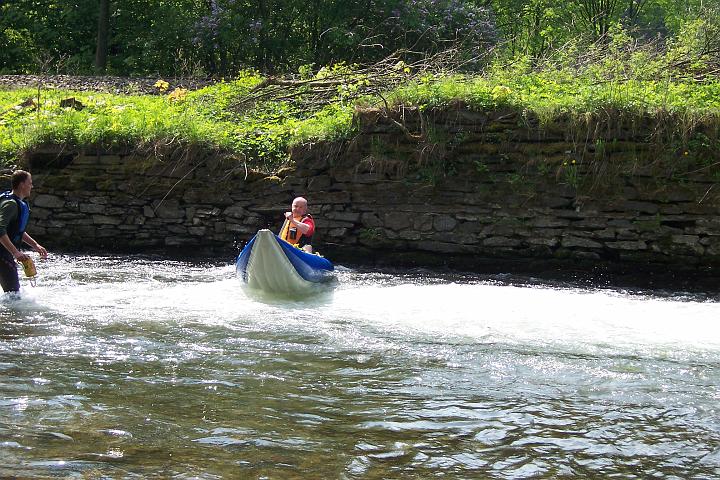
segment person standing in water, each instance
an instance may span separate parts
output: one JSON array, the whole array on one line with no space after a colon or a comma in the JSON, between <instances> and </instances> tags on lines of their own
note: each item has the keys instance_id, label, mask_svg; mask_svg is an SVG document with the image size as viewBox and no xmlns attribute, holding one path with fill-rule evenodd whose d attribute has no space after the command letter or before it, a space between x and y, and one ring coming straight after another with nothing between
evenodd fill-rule
<instances>
[{"instance_id":1,"label":"person standing in water","mask_svg":"<svg viewBox=\"0 0 720 480\"><path fill-rule=\"evenodd\" d=\"M306 198L298 197L293 200L290 212L285 212L285 219L280 234L280 238L295 246L304 250L305 252L312 253L312 239L315 229L314 221L311 215L307 213L308 205Z\"/></svg>"},{"instance_id":2,"label":"person standing in water","mask_svg":"<svg viewBox=\"0 0 720 480\"><path fill-rule=\"evenodd\" d=\"M47 258L47 251L25 231L29 219L30 209L24 199L28 198L33 187L31 174L23 170L16 170L11 177L11 191L0 193L0 284L4 292L18 292L20 288L16 262L30 260L29 256L20 250L23 243L27 244L43 258Z\"/></svg>"}]
</instances>

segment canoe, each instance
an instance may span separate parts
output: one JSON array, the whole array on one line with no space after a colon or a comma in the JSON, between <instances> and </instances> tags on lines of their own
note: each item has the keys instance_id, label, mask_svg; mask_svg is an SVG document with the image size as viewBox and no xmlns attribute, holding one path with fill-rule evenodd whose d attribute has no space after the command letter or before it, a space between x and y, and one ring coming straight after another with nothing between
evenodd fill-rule
<instances>
[{"instance_id":1,"label":"canoe","mask_svg":"<svg viewBox=\"0 0 720 480\"><path fill-rule=\"evenodd\" d=\"M334 268L332 263L320 255L307 253L282 240L268 229L261 229L245 246L238 257L236 263L236 272L241 281L249 287L255 289L270 293L283 294L306 294L315 291L321 286L334 279Z\"/></svg>"}]
</instances>

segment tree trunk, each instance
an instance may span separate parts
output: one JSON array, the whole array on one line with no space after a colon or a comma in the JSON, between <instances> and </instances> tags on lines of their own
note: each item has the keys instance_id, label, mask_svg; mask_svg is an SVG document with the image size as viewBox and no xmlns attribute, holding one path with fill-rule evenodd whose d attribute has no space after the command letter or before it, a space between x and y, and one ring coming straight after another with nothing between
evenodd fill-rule
<instances>
[{"instance_id":1,"label":"tree trunk","mask_svg":"<svg viewBox=\"0 0 720 480\"><path fill-rule=\"evenodd\" d=\"M98 20L98 31L96 48L95 69L97 73L104 73L106 69L107 63L108 43L110 27L109 23L110 17L110 0L100 0L100 6Z\"/></svg>"}]
</instances>

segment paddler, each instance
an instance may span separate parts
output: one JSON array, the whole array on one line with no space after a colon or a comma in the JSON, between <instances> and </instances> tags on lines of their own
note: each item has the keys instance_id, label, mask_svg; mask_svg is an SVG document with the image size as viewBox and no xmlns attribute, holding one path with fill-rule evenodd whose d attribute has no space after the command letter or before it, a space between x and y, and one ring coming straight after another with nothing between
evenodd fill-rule
<instances>
[{"instance_id":1,"label":"paddler","mask_svg":"<svg viewBox=\"0 0 720 480\"><path fill-rule=\"evenodd\" d=\"M308 253L312 253L312 239L315 229L314 221L311 215L307 213L308 203L306 199L302 197L298 197L293 200L290 212L284 212L285 220L279 235L280 238Z\"/></svg>"},{"instance_id":2,"label":"paddler","mask_svg":"<svg viewBox=\"0 0 720 480\"><path fill-rule=\"evenodd\" d=\"M29 219L30 208L24 199L28 198L33 187L31 174L23 170L16 170L11 177L11 190L0 194L0 284L4 292L18 292L20 287L17 269L17 263L32 262L31 257L19 250L24 242L44 258L48 257L46 249L33 239L25 230Z\"/></svg>"}]
</instances>

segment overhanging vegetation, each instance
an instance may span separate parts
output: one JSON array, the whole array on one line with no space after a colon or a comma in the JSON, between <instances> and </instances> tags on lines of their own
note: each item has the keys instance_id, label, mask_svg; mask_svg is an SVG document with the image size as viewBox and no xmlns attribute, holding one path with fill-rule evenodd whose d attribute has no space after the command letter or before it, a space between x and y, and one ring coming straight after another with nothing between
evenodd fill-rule
<instances>
[{"instance_id":1,"label":"overhanging vegetation","mask_svg":"<svg viewBox=\"0 0 720 480\"><path fill-rule=\"evenodd\" d=\"M424 68L422 63L406 64L401 60L375 69L339 64L299 78L268 78L252 71L195 91L170 88L161 78L156 85L157 95L120 95L39 88L0 91L0 154L5 165L12 163L23 152L43 144L112 147L132 145L141 148L202 146L231 153L261 171L272 172L287 162L290 147L306 142L351 138L356 127L353 121L355 109L377 109L387 116L400 105L416 107L421 111L441 110L460 103L471 110L486 111L510 108L546 124L561 116L581 122L593 117L612 123L615 118L656 119L664 140L675 136L680 143L689 144L699 125L703 127L702 147L708 152L718 146L717 136L707 134L717 129L720 112L720 81L707 73L713 63L698 61L692 45L678 44L659 55L644 48L629 48L633 40L619 32L591 61L581 65L557 55L538 68L527 56L494 61L482 74L460 74L456 69ZM682 62L688 57L695 60L691 68Z\"/></svg>"}]
</instances>

